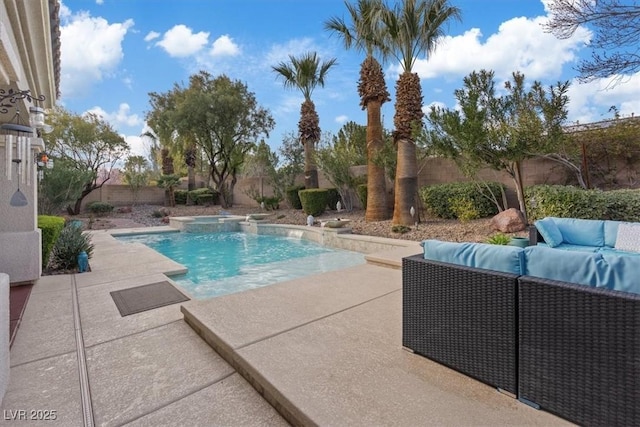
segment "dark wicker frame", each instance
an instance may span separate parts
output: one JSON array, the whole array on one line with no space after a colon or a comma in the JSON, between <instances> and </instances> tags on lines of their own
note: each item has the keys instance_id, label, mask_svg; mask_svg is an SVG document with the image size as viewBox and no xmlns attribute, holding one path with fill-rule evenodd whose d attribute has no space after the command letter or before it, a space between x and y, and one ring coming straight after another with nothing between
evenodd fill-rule
<instances>
[{"instance_id":1,"label":"dark wicker frame","mask_svg":"<svg viewBox=\"0 0 640 427\"><path fill-rule=\"evenodd\" d=\"M550 412L582 425L640 425L640 295L530 277L523 276L519 278L519 386L518 395L521 400L531 402Z\"/></svg>"},{"instance_id":2,"label":"dark wicker frame","mask_svg":"<svg viewBox=\"0 0 640 427\"><path fill-rule=\"evenodd\" d=\"M515 394L517 390L517 275L426 260L420 255L403 258L402 267L403 289L403 346L417 353L505 391Z\"/></svg>"}]
</instances>

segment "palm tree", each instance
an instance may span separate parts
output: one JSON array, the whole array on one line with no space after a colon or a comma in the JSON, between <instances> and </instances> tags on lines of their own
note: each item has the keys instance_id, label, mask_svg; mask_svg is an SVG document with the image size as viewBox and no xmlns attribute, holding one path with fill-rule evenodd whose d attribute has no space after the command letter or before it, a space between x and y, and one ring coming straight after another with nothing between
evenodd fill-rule
<instances>
[{"instance_id":1,"label":"palm tree","mask_svg":"<svg viewBox=\"0 0 640 427\"><path fill-rule=\"evenodd\" d=\"M412 72L416 59L422 54L429 56L435 49L438 38L444 35L443 26L452 19L460 20L460 9L451 5L448 0L404 0L391 8L383 4L378 16L381 31L376 36L376 44L385 59L396 59L400 64L402 72L396 84L396 99L394 121L394 141L397 145L397 164L395 182L395 192L393 224L412 225L414 221L410 213L412 207L417 206L417 162L414 132L422 123L422 105L423 101L419 76Z\"/></svg>"},{"instance_id":2,"label":"palm tree","mask_svg":"<svg viewBox=\"0 0 640 427\"><path fill-rule=\"evenodd\" d=\"M284 88L297 88L303 93L304 100L301 106L301 116L298 124L299 138L305 149L305 188L318 188L318 175L315 160L315 145L320 139L319 117L310 96L317 85L324 87L325 79L330 68L337 63L335 58L320 63L320 60L315 52L309 52L297 58L291 55L289 56L290 62L283 62L271 68L283 79Z\"/></svg>"},{"instance_id":3,"label":"palm tree","mask_svg":"<svg viewBox=\"0 0 640 427\"><path fill-rule=\"evenodd\" d=\"M373 55L375 45L373 41L375 36L376 27L372 24L377 22L374 13L380 9L380 0L358 0L357 6L344 2L350 15L352 23L349 27L342 18L333 17L325 23L325 28L338 34L343 40L346 49L353 48L366 51L366 57L361 66L358 90L361 100L360 106L367 111L367 199L365 221L381 221L389 218L389 210L387 205L385 173L384 167L375 164L374 160L384 145L381 117L381 108L383 103L390 100L381 65Z\"/></svg>"}]
</instances>

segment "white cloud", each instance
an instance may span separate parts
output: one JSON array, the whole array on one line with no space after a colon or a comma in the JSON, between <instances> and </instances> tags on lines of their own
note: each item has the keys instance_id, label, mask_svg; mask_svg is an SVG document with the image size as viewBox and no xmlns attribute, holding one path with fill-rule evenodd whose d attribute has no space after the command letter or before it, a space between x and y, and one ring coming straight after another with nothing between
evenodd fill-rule
<instances>
[{"instance_id":1,"label":"white cloud","mask_svg":"<svg viewBox=\"0 0 640 427\"><path fill-rule=\"evenodd\" d=\"M560 77L564 64L576 61L577 57L576 52L590 40L591 33L583 28L579 28L571 39L560 40L543 30L542 25L548 18L544 17L529 18L517 17L501 23L497 33L490 35L483 43L480 29L474 28L459 36L447 36L440 40L434 53L427 59L417 59L414 69L423 79L442 77L462 77L475 70L485 69L494 70L497 78L506 79L515 71L523 72L528 79L537 80Z\"/></svg>"},{"instance_id":2,"label":"white cloud","mask_svg":"<svg viewBox=\"0 0 640 427\"><path fill-rule=\"evenodd\" d=\"M209 32L202 32L194 33L191 28L181 24L175 26L166 32L160 41L156 43L156 44L164 49L171 57L188 57L200 51L208 42Z\"/></svg>"},{"instance_id":3,"label":"white cloud","mask_svg":"<svg viewBox=\"0 0 640 427\"><path fill-rule=\"evenodd\" d=\"M101 5L105 4L104 3L104 0L96 0L96 4Z\"/></svg>"},{"instance_id":4,"label":"white cloud","mask_svg":"<svg viewBox=\"0 0 640 427\"><path fill-rule=\"evenodd\" d=\"M640 71L632 76L620 77L619 76L606 79L598 79L588 83L580 84L574 81L571 86L568 93L569 99L569 115L568 120L573 123L585 123L613 118L613 112L608 111L612 106L616 107L622 117L635 116L640 115Z\"/></svg>"},{"instance_id":5,"label":"white cloud","mask_svg":"<svg viewBox=\"0 0 640 427\"><path fill-rule=\"evenodd\" d=\"M160 33L153 31L151 31L145 36L144 41L149 42L156 39L160 37Z\"/></svg>"},{"instance_id":6,"label":"white cloud","mask_svg":"<svg viewBox=\"0 0 640 427\"><path fill-rule=\"evenodd\" d=\"M122 43L126 34L134 24L134 20L127 20L122 23L111 23L100 17L92 17L87 13L83 12L72 16L67 9L64 15L66 23L61 26L61 67L62 71L61 80L61 91L64 97L75 97L87 91L93 84L102 80L116 70L123 57Z\"/></svg>"},{"instance_id":7,"label":"white cloud","mask_svg":"<svg viewBox=\"0 0 640 427\"><path fill-rule=\"evenodd\" d=\"M342 124L346 123L349 119L350 118L346 115L342 115L338 116L333 120L337 123L342 125Z\"/></svg>"},{"instance_id":8,"label":"white cloud","mask_svg":"<svg viewBox=\"0 0 640 427\"><path fill-rule=\"evenodd\" d=\"M228 35L223 35L214 41L210 52L211 56L237 56L240 52L240 48L233 41Z\"/></svg>"},{"instance_id":9,"label":"white cloud","mask_svg":"<svg viewBox=\"0 0 640 427\"><path fill-rule=\"evenodd\" d=\"M123 126L126 127L132 127L142 125L144 121L136 114L131 114L130 106L126 103L121 103L117 111L109 113L100 107L98 106L94 107L87 111L87 113L93 113L109 123L116 128Z\"/></svg>"},{"instance_id":10,"label":"white cloud","mask_svg":"<svg viewBox=\"0 0 640 427\"><path fill-rule=\"evenodd\" d=\"M277 44L273 45L266 55L265 62L268 64L275 65L281 62L289 62L289 55L296 57L308 52L319 51L319 47L315 45L311 38L303 38L301 39L295 39L291 40L285 44Z\"/></svg>"}]
</instances>

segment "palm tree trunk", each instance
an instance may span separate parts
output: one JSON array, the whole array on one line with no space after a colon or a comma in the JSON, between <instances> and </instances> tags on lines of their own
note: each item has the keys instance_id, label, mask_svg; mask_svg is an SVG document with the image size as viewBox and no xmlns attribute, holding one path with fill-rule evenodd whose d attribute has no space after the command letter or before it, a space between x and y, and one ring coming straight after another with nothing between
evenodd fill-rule
<instances>
[{"instance_id":1,"label":"palm tree trunk","mask_svg":"<svg viewBox=\"0 0 640 427\"><path fill-rule=\"evenodd\" d=\"M409 226L413 225L417 220L412 217L410 213L412 207L417 210L416 196L417 194L417 166L416 147L414 142L409 139L401 139L397 141L397 164L395 182L395 191L393 224L397 224Z\"/></svg>"},{"instance_id":2,"label":"palm tree trunk","mask_svg":"<svg viewBox=\"0 0 640 427\"><path fill-rule=\"evenodd\" d=\"M308 139L304 143L305 165L304 177L305 179L305 187L308 189L315 188L319 187L317 166L315 160L315 141Z\"/></svg>"},{"instance_id":3,"label":"palm tree trunk","mask_svg":"<svg viewBox=\"0 0 640 427\"><path fill-rule=\"evenodd\" d=\"M367 221L381 221L389 218L389 210L387 204L385 169L373 163L376 156L383 147L383 134L381 120L381 104L380 100L370 100L367 105L367 201L365 219Z\"/></svg>"}]
</instances>

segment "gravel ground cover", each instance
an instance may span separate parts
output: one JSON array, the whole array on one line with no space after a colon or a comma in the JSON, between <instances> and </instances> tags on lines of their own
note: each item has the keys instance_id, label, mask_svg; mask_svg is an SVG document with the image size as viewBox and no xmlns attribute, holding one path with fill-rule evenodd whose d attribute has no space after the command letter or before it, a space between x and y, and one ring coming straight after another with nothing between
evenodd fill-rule
<instances>
[{"instance_id":1,"label":"gravel ground cover","mask_svg":"<svg viewBox=\"0 0 640 427\"><path fill-rule=\"evenodd\" d=\"M481 219L464 222L457 220L445 220L436 218L422 217L421 222L405 233L393 233L391 220L376 222L365 222L365 212L361 210L354 210L350 212L333 210L316 217L316 226L320 226L320 221L338 218L350 220L349 226L355 234L419 241L430 239L459 242L483 242L496 232L490 225L490 218ZM243 215L265 212L258 207L235 206L231 208L223 209L219 206L188 206L180 205L170 208L153 205L136 205L131 208L131 212L114 212L106 216L93 218L90 229L102 229L115 228L121 226L129 227L131 222L144 226L155 226L164 225L162 217L157 216L157 212L164 212L172 216L218 215L224 212L234 215ZM280 209L273 211L266 211L270 216L264 221L272 223L306 225L307 216L302 210L286 209ZM82 219L86 228L89 228L89 215L81 215L76 219ZM526 232L512 233L513 236L526 236Z\"/></svg>"}]
</instances>

